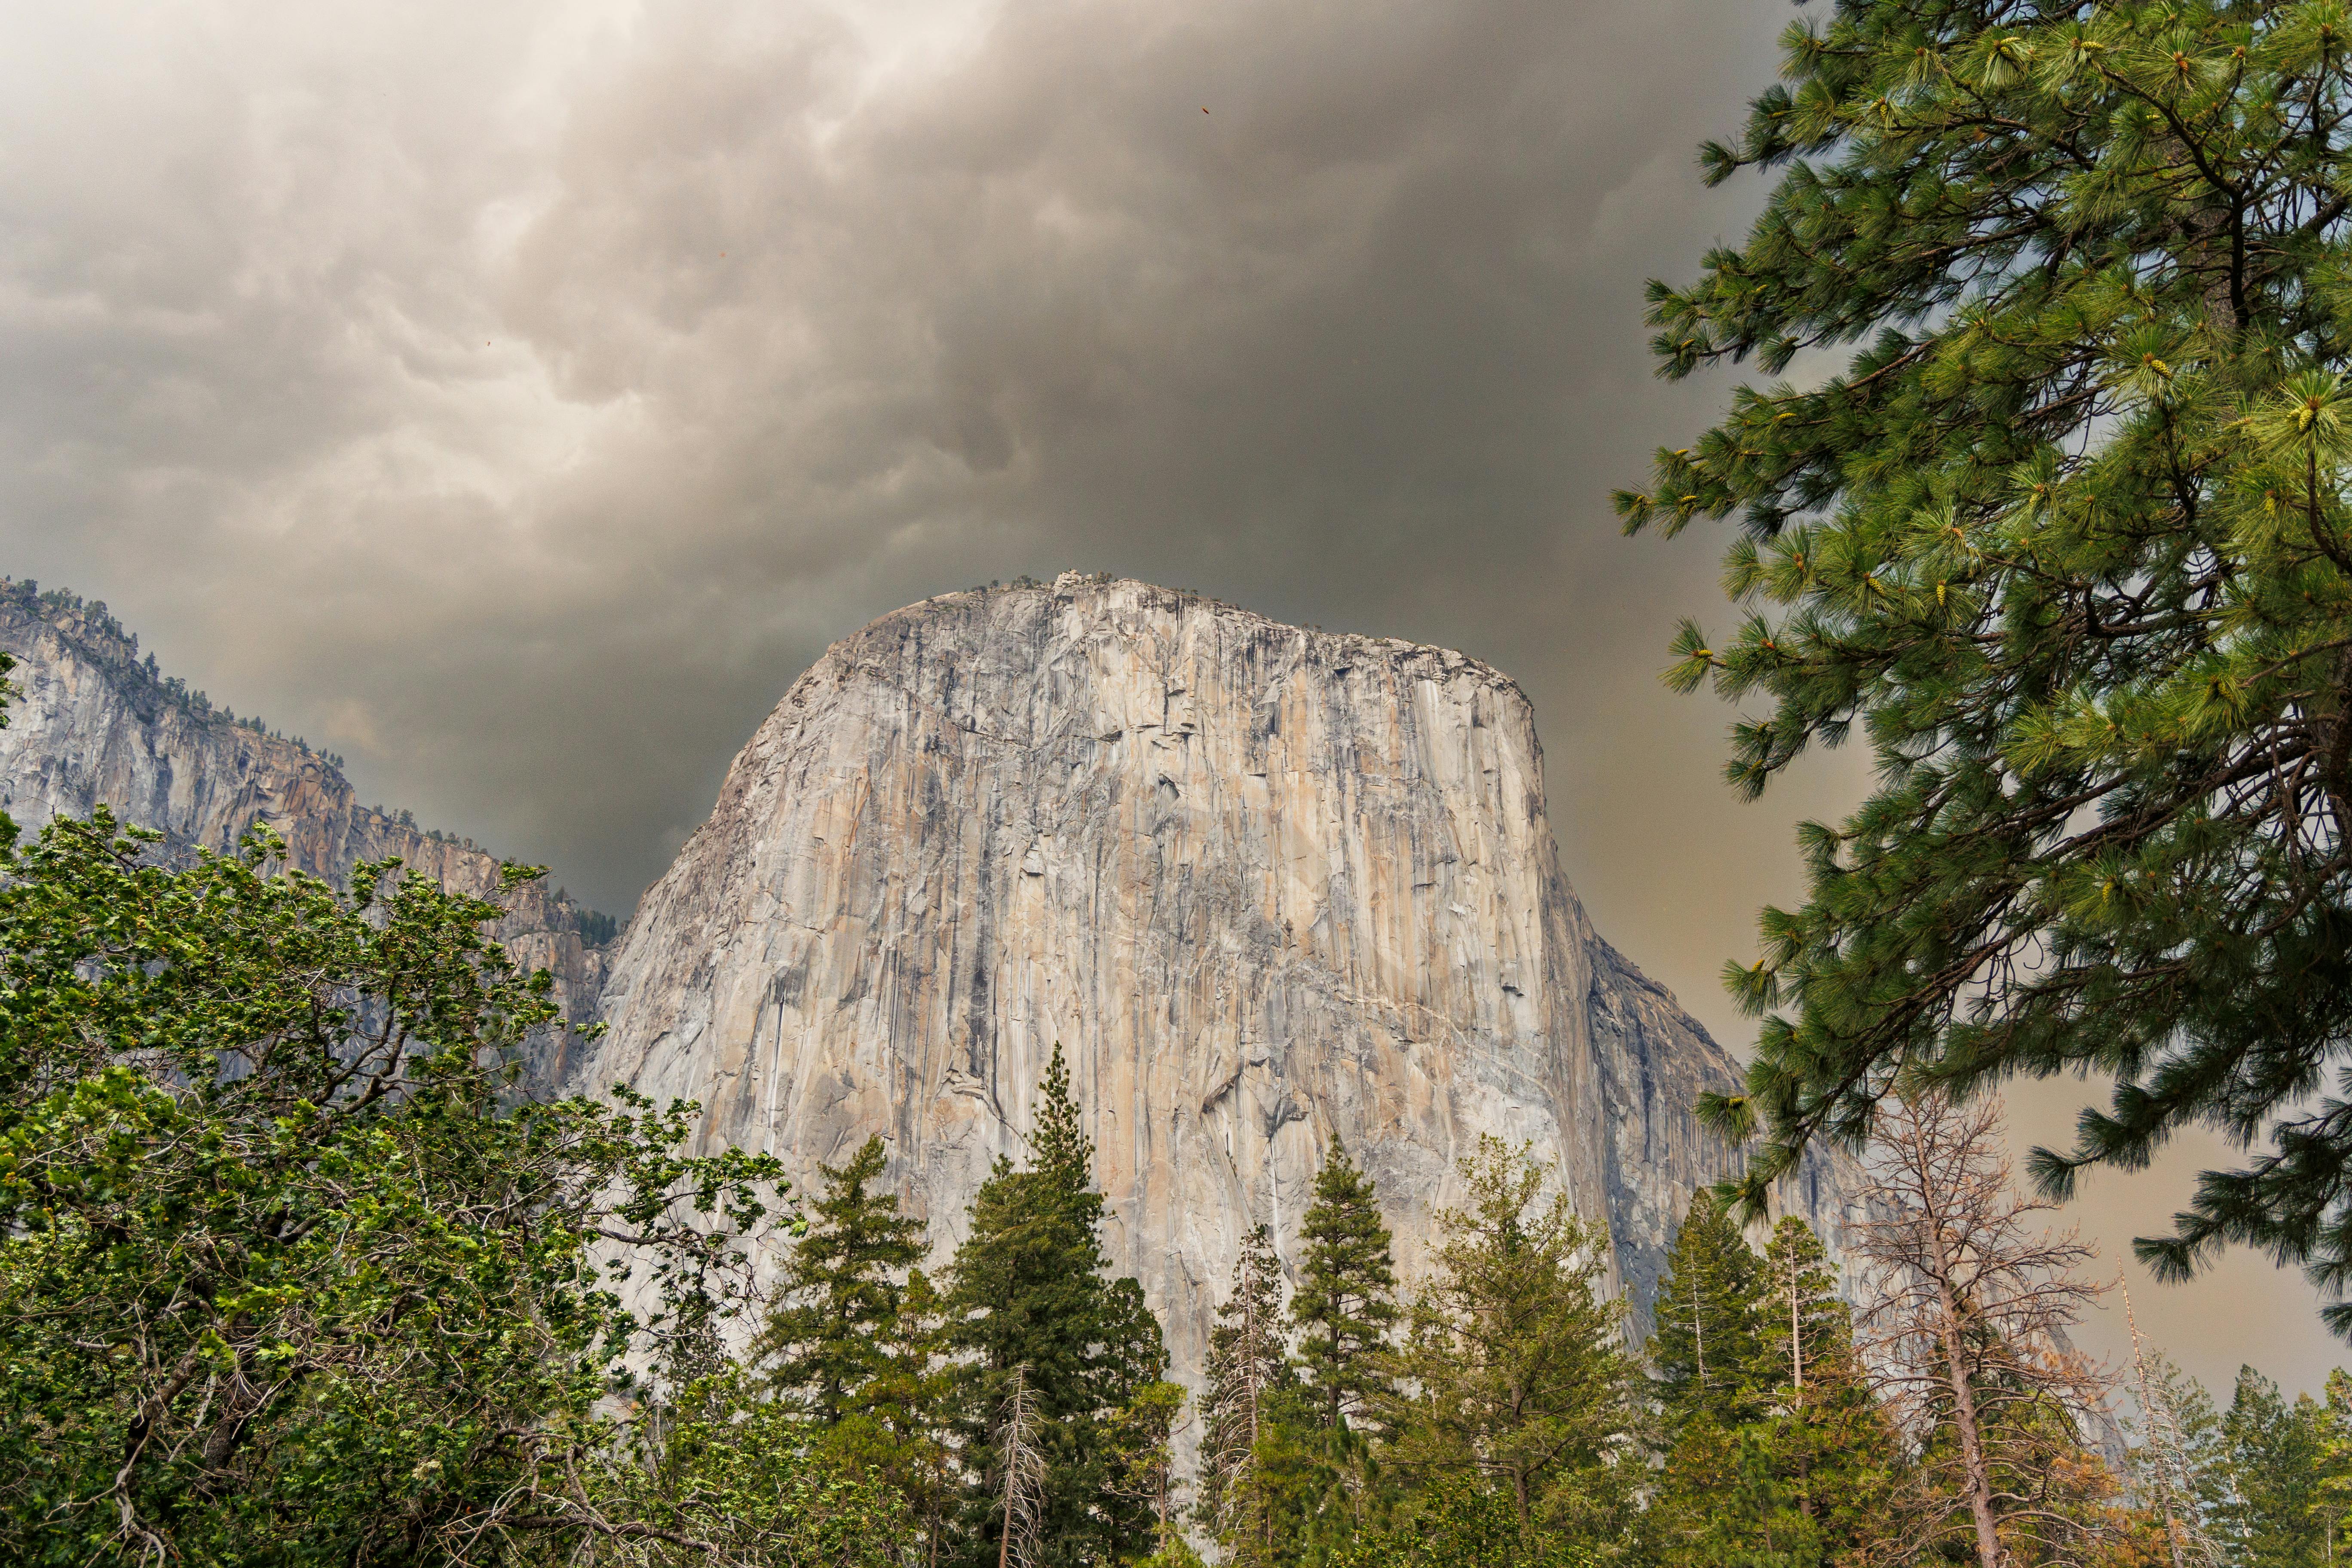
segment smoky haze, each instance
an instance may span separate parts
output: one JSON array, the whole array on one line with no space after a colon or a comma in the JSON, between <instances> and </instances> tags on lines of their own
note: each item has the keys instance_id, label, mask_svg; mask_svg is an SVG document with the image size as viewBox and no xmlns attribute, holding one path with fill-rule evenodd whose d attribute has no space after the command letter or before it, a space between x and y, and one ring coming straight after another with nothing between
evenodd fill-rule
<instances>
[{"instance_id":1,"label":"smoky haze","mask_svg":"<svg viewBox=\"0 0 2352 1568\"><path fill-rule=\"evenodd\" d=\"M346 758L362 793L538 863L596 905L624 913L709 809L727 760L826 642L934 592L1075 567L1195 588L1285 619L1460 647L1517 675L1537 705L1567 868L1602 931L1737 1049L1752 1037L1715 976L1750 951L1756 906L1799 894L1791 823L1843 810L1867 779L1861 758L1824 757L1752 806L1719 784L1727 711L1656 682L1676 615L1724 624L1713 538L1622 541L1605 496L1705 423L1730 384L1656 382L1640 320L1644 278L1690 275L1707 245L1740 236L1762 187L1702 188L1692 152L1769 80L1789 8L1772 0L1295 0L1290 4L873 0L856 5L28 5L0 9L0 569L104 598L173 672ZM2333 1358L2300 1279L2242 1257L2194 1288L2137 1290L2140 1321L2211 1384L2249 1359L2309 1387ZM2187 1196L2186 1157L2147 1177L2095 1184L2080 1215L2114 1257ZM2044 1085L2011 1096L2032 1137L2063 1138L2077 1091Z\"/></svg>"}]
</instances>

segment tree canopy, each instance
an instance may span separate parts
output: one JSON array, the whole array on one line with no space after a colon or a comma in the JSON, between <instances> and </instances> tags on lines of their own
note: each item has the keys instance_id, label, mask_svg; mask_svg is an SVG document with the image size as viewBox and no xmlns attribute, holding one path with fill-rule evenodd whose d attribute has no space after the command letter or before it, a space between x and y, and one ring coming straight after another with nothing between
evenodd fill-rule
<instances>
[{"instance_id":1,"label":"tree canopy","mask_svg":"<svg viewBox=\"0 0 2352 1568\"><path fill-rule=\"evenodd\" d=\"M1695 284L1652 287L1655 354L1669 377L1751 360L1770 378L1740 386L1720 425L1657 456L1651 482L1616 497L1628 531L1738 517L1724 578L1746 618L1721 638L1685 623L1670 679L1760 705L1736 726L1729 779L1752 796L1811 746L1866 735L1878 770L1870 798L1843 824L1802 828L1807 901L1761 915L1762 957L1727 979L1765 1024L1745 1092L1709 1102L1720 1128L1767 1135L1746 1179L1751 1206L1817 1134L1862 1142L1879 1100L1902 1085L1960 1092L2011 1076L2084 1072L2114 1080L2107 1106L2084 1110L2074 1147L2038 1156L2037 1180L2061 1194L2084 1166L2139 1167L2179 1128L2204 1123L2258 1151L2239 1169L2208 1173L2174 1234L2139 1244L2158 1271L2178 1278L2233 1239L2303 1262L2330 1289L2352 1275L2352 1104L2315 1095L2352 1043L2352 167L2347 167L2352 20L2336 0L2195 0L2096 6L2011 0L1841 0L1786 33L1784 79L1756 100L1743 137L1703 151L1708 178L1771 170L1778 179L1747 243L1708 254Z\"/></svg>"},{"instance_id":2,"label":"tree canopy","mask_svg":"<svg viewBox=\"0 0 2352 1568\"><path fill-rule=\"evenodd\" d=\"M1289 1310L1299 1335L1299 1353L1326 1426L1334 1429L1387 1391L1388 1380L1377 1352L1398 1316L1390 1232L1381 1216L1373 1181L1354 1164L1342 1142L1335 1138L1314 1182L1313 1201L1301 1222L1303 1279Z\"/></svg>"},{"instance_id":3,"label":"tree canopy","mask_svg":"<svg viewBox=\"0 0 2352 1568\"><path fill-rule=\"evenodd\" d=\"M0 1554L14 1562L414 1563L484 1559L597 1538L622 1562L638 1547L684 1542L712 1563L784 1555L773 1525L716 1508L756 1446L737 1444L727 1465L688 1464L657 1487L627 1456L659 1438L646 1421L682 1394L706 1348L740 1302L744 1235L772 1202L774 1162L737 1152L686 1159L690 1106L512 1102L507 1061L530 1031L556 1026L546 974L522 974L481 930L503 911L383 864L359 866L349 896L313 878L269 869L279 846L257 831L238 856L159 858L156 835L118 830L103 812L91 821L58 820L8 861L0 889ZM642 1322L624 1308L620 1289L633 1269L659 1310ZM757 1457L772 1483L796 1463L788 1447ZM654 1383L631 1369L632 1352L654 1363Z\"/></svg>"}]
</instances>

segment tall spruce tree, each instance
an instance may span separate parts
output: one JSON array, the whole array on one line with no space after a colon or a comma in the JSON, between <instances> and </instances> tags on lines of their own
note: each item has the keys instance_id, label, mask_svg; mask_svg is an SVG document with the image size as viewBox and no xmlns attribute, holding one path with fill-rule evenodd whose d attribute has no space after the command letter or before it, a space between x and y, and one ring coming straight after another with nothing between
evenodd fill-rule
<instances>
[{"instance_id":1,"label":"tall spruce tree","mask_svg":"<svg viewBox=\"0 0 2352 1568\"><path fill-rule=\"evenodd\" d=\"M1811 1368L1814 1384L1829 1375L1826 1363L1832 1354L1851 1352L1851 1313L1837 1293L1837 1277L1818 1237L1802 1219L1792 1215L1779 1220L1763 1256L1758 1311L1757 1381L1766 1387L1783 1390L1782 1405L1801 1404Z\"/></svg>"},{"instance_id":2,"label":"tall spruce tree","mask_svg":"<svg viewBox=\"0 0 2352 1568\"><path fill-rule=\"evenodd\" d=\"M826 1190L811 1206L812 1221L791 1250L778 1300L752 1350L767 1366L770 1386L824 1426L832 1426L862 1404L861 1396L904 1352L898 1323L907 1293L906 1276L925 1254L922 1222L899 1214L897 1194L868 1190L885 1168L886 1147L876 1134L843 1167L818 1166Z\"/></svg>"},{"instance_id":3,"label":"tall spruce tree","mask_svg":"<svg viewBox=\"0 0 2352 1568\"><path fill-rule=\"evenodd\" d=\"M1744 1237L1736 1218L1711 1189L1702 1189L1693 1195L1676 1236L1654 1303L1654 1331L1648 1348L1661 1406L1671 1429L1696 1416L1729 1427L1753 1417L1762 1408L1754 1383L1759 1357L1758 1303L1763 1289L1761 1261Z\"/></svg>"},{"instance_id":4,"label":"tall spruce tree","mask_svg":"<svg viewBox=\"0 0 2352 1568\"><path fill-rule=\"evenodd\" d=\"M1326 1426L1334 1429L1390 1388L1380 1357L1398 1316L1390 1231L1381 1219L1373 1183L1353 1163L1342 1142L1336 1138L1314 1184L1314 1198L1301 1223L1303 1281L1290 1307L1299 1335L1299 1352Z\"/></svg>"},{"instance_id":5,"label":"tall spruce tree","mask_svg":"<svg viewBox=\"0 0 2352 1568\"><path fill-rule=\"evenodd\" d=\"M1652 1556L1668 1568L1731 1563L1775 1563L1798 1568L1853 1559L1886 1536L1884 1505L1900 1456L1854 1351L1850 1313L1819 1241L1801 1219L1780 1220L1759 1266L1744 1305L1749 1350L1738 1400L1713 1399L1669 1429L1674 1435L1643 1523Z\"/></svg>"},{"instance_id":6,"label":"tall spruce tree","mask_svg":"<svg viewBox=\"0 0 2352 1568\"><path fill-rule=\"evenodd\" d=\"M775 1304L750 1352L768 1391L813 1421L818 1436L814 1451L841 1472L876 1478L900 1496L911 1522L929 1536L941 1529L949 1490L950 1456L943 1439L950 1382L938 1363L940 1316L936 1291L916 1265L926 1252L923 1223L899 1213L897 1194L872 1190L887 1162L879 1135L869 1138L843 1167L819 1166L825 1190L810 1206L811 1225L792 1248Z\"/></svg>"},{"instance_id":7,"label":"tall spruce tree","mask_svg":"<svg viewBox=\"0 0 2352 1568\"><path fill-rule=\"evenodd\" d=\"M1110 1279L1097 1234L1103 1205L1091 1176L1092 1145L1084 1133L1058 1046L1044 1081L1028 1165L1017 1170L1001 1158L971 1204L969 1233L949 1268L942 1342L960 1358L957 1430L967 1482L961 1525L948 1560L979 1568L996 1563L1003 1531L993 1523L1004 1497L1003 1413L1017 1380L1043 1470L1036 1515L1036 1563L1055 1568L1147 1555L1154 1546L1156 1509L1125 1487L1118 1423L1167 1367L1161 1332L1133 1279Z\"/></svg>"},{"instance_id":8,"label":"tall spruce tree","mask_svg":"<svg viewBox=\"0 0 2352 1568\"><path fill-rule=\"evenodd\" d=\"M1740 517L1725 578L1744 619L1719 640L1685 623L1670 679L1773 706L1737 727L1728 777L1751 796L1809 748L1866 733L1876 754L1874 792L1843 826L1802 828L1808 901L1761 916L1762 957L1727 979L1765 1020L1745 1092L1708 1102L1718 1127L1769 1136L1744 1179L1754 1205L1820 1133L1859 1142L1889 1089L2074 1073L2113 1079L2108 1107L2084 1111L2073 1152L2038 1159L2037 1179L2062 1196L2083 1164L2137 1169L2176 1131L2211 1122L2263 1153L2202 1180L2174 1235L2142 1248L2164 1274L2185 1275L2231 1240L2305 1262L2330 1286L2352 1277L2352 1105L2311 1102L2310 1088L2352 1051L2352 49L2334 0L2193 0L2091 6L2049 0L1840 0L1787 32L1781 83L1757 99L1743 138L1703 151L1710 182L1749 168L1780 173L1746 245L1712 251L1689 288L1652 287L1655 353L1665 375L1855 349L1843 370L1742 386L1717 427L1658 453L1651 482L1616 497L1629 531Z\"/></svg>"},{"instance_id":9,"label":"tall spruce tree","mask_svg":"<svg viewBox=\"0 0 2352 1568\"><path fill-rule=\"evenodd\" d=\"M1894 1432L1872 1393L1867 1371L1856 1352L1851 1308L1839 1292L1839 1280L1817 1236L1802 1218L1783 1216L1764 1252L1756 1384L1768 1390L1769 1412L1746 1434L1750 1447L1742 1478L1754 1541L1789 1542L1801 1560L1828 1562L1851 1559L1885 1536L1883 1503L1899 1460Z\"/></svg>"}]
</instances>

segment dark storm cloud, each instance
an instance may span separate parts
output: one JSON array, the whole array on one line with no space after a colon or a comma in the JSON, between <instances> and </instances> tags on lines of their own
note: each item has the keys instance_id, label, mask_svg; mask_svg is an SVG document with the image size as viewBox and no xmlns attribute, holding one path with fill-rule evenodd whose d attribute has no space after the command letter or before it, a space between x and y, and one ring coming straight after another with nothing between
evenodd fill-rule
<instances>
[{"instance_id":1,"label":"dark storm cloud","mask_svg":"<svg viewBox=\"0 0 2352 1568\"><path fill-rule=\"evenodd\" d=\"M16 10L0 65L0 567L101 595L197 685L347 755L363 790L523 857L622 910L706 813L727 758L822 646L876 615L948 587L1076 566L1196 587L1283 617L1461 646L1518 675L1538 705L1568 866L1602 930L1737 1045L1748 1037L1714 973L1749 949L1754 907L1797 892L1790 822L1838 808L1859 781L1853 759L1826 759L1765 805L1740 807L1717 780L1725 713L1664 696L1654 677L1675 614L1721 614L1710 541L1621 541L1605 492L1705 421L1723 385L1665 387L1650 377L1639 318L1645 276L1686 274L1714 238L1738 237L1759 191L1701 189L1691 153L1769 79L1784 5L1720 0L981 3L484 6ZM2241 1270L2237 1289L2169 1299L2184 1345L2220 1347L2229 1312L2267 1311L2282 1373L2318 1364L2305 1304ZM2112 1245L2178 1203L2174 1192L2098 1216Z\"/></svg>"}]
</instances>

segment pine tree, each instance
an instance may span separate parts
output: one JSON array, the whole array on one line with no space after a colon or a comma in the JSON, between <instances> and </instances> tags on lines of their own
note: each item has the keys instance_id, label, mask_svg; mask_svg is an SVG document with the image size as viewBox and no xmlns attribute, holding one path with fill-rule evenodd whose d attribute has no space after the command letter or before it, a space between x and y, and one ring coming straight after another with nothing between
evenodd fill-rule
<instances>
[{"instance_id":1,"label":"pine tree","mask_svg":"<svg viewBox=\"0 0 2352 1568\"><path fill-rule=\"evenodd\" d=\"M1092 1145L1085 1135L1058 1047L1046 1073L1028 1166L1017 1170L1001 1158L971 1204L969 1233L950 1266L942 1342L959 1359L957 1434L968 1483L952 1560L977 1568L996 1562L1004 1532L994 1524L1009 1484L1003 1416L1016 1378L1036 1423L1035 1453L1043 1465L1035 1563L1045 1568L1143 1555L1153 1549L1154 1508L1119 1488L1122 1466L1113 1425L1147 1386L1161 1380L1167 1363L1160 1331L1133 1279L1110 1279L1097 1234L1103 1205L1091 1178Z\"/></svg>"},{"instance_id":2,"label":"pine tree","mask_svg":"<svg viewBox=\"0 0 2352 1568\"><path fill-rule=\"evenodd\" d=\"M776 1305L750 1350L769 1390L812 1420L819 1436L814 1451L841 1474L877 1479L905 1500L909 1519L928 1536L935 1536L944 1523L950 1459L943 1438L950 1383L937 1358L940 1312L935 1290L916 1264L926 1251L922 1222L899 1215L897 1194L869 1190L885 1167L885 1146L875 1135L841 1168L819 1165L825 1192L811 1206L813 1222L791 1251Z\"/></svg>"},{"instance_id":3,"label":"pine tree","mask_svg":"<svg viewBox=\"0 0 2352 1568\"><path fill-rule=\"evenodd\" d=\"M1853 1342L1852 1311L1819 1239L1802 1219L1787 1215L1779 1222L1764 1256L1757 1384L1768 1390L1769 1413L1750 1429L1745 1474L1751 1524L1758 1538L1794 1543L1801 1554L1823 1563L1846 1558L1885 1537L1885 1501L1898 1459L1893 1431L1874 1398Z\"/></svg>"},{"instance_id":4,"label":"pine tree","mask_svg":"<svg viewBox=\"0 0 2352 1568\"><path fill-rule=\"evenodd\" d=\"M862 1405L861 1395L904 1354L898 1330L908 1288L903 1278L925 1254L923 1223L899 1214L897 1194L868 1191L884 1169L886 1148L878 1135L871 1137L842 1168L819 1165L826 1192L812 1205L813 1222L792 1248L778 1304L752 1348L769 1368L770 1384L824 1426L834 1426Z\"/></svg>"},{"instance_id":5,"label":"pine tree","mask_svg":"<svg viewBox=\"0 0 2352 1568\"><path fill-rule=\"evenodd\" d=\"M1299 1336L1299 1352L1327 1428L1337 1429L1368 1403L1389 1392L1379 1357L1398 1315L1390 1233L1381 1215L1372 1182L1353 1164L1343 1143L1336 1138L1314 1184L1314 1200L1301 1221L1303 1282L1290 1308Z\"/></svg>"},{"instance_id":6,"label":"pine tree","mask_svg":"<svg viewBox=\"0 0 2352 1568\"><path fill-rule=\"evenodd\" d=\"M1433 1481L1416 1497L1409 1520L1367 1532L1336 1556L1334 1568L1586 1568L1612 1559L1556 1530L1524 1527L1509 1495L1470 1476L1452 1476Z\"/></svg>"},{"instance_id":7,"label":"pine tree","mask_svg":"<svg viewBox=\"0 0 2352 1568\"><path fill-rule=\"evenodd\" d=\"M2303 0L2179 0L2149 5L1842 0L1786 35L1783 80L1755 100L1743 139L1702 153L1711 181L1750 168L1780 174L1746 245L1710 252L1692 287L1652 286L1654 353L1668 376L1759 361L1717 428L1658 452L1650 483L1616 498L1629 530L1740 517L1724 574L1742 624L1719 640L1685 623L1671 679L1771 708L1737 727L1728 776L1752 797L1810 747L1867 734L1878 763L1873 795L1846 823L1802 829L1808 902L1761 917L1762 957L1727 974L1744 1005L1767 1014L1744 1093L1708 1102L1719 1128L1769 1135L1743 1178L1754 1206L1819 1133L1858 1142L1893 1084L1993 1085L2016 1073L2112 1079L2106 1110L2084 1113L2074 1150L2037 1160L2036 1177L2058 1197L2085 1163L2136 1170L2179 1129L2226 1123L2255 1155L2240 1170L2207 1173L2172 1237L2142 1247L2167 1275L2187 1275L2232 1240L2338 1274L2352 1263L2352 1188L2340 1181L2352 1118L2306 1110L2314 1074L2352 1052L2352 241L2339 205L2352 173L2352 56L2333 7ZM1840 373L1772 383L1795 354L1857 349Z\"/></svg>"},{"instance_id":8,"label":"pine tree","mask_svg":"<svg viewBox=\"0 0 2352 1568\"><path fill-rule=\"evenodd\" d=\"M1660 1402L1670 1428L1697 1415L1729 1427L1752 1418L1762 1408L1752 1384L1759 1352L1758 1304L1762 1291L1761 1261L1746 1241L1736 1220L1715 1193L1704 1188L1693 1195L1676 1236L1656 1298L1654 1331L1648 1348Z\"/></svg>"},{"instance_id":9,"label":"pine tree","mask_svg":"<svg viewBox=\"0 0 2352 1568\"><path fill-rule=\"evenodd\" d=\"M1260 1226L1244 1240L1231 1289L1210 1335L1203 1400L1207 1421L1202 1450L1199 1522L1223 1551L1225 1563L1247 1567L1318 1563L1354 1531L1362 1477L1362 1444L1355 1435L1323 1426L1324 1407L1288 1352L1281 1297L1282 1270L1267 1228Z\"/></svg>"},{"instance_id":10,"label":"pine tree","mask_svg":"<svg viewBox=\"0 0 2352 1568\"><path fill-rule=\"evenodd\" d=\"M1761 1299L1759 1302L1758 1381L1787 1391L1781 1404L1802 1404L1811 1365L1816 1384L1823 1378L1822 1364L1831 1352L1846 1350L1851 1330L1851 1314L1837 1292L1837 1278L1818 1238L1803 1220L1791 1215L1779 1221L1763 1257Z\"/></svg>"},{"instance_id":11,"label":"pine tree","mask_svg":"<svg viewBox=\"0 0 2352 1568\"><path fill-rule=\"evenodd\" d=\"M2288 1402L2275 1384L2251 1366L2241 1367L2231 1404L2221 1423L2231 1484L2221 1509L2216 1533L2230 1561L2260 1568L2326 1568L2329 1521L2324 1490L2325 1408L2307 1395Z\"/></svg>"},{"instance_id":12,"label":"pine tree","mask_svg":"<svg viewBox=\"0 0 2352 1568\"><path fill-rule=\"evenodd\" d=\"M1109 1423L1109 1444L1114 1455L1112 1493L1145 1503L1153 1519L1153 1563L1166 1563L1181 1560L1185 1551L1179 1501L1181 1487L1176 1466L1175 1444L1179 1433L1189 1425L1186 1391L1178 1384L1163 1380L1144 1384Z\"/></svg>"},{"instance_id":13,"label":"pine tree","mask_svg":"<svg viewBox=\"0 0 2352 1568\"><path fill-rule=\"evenodd\" d=\"M2220 1415L2204 1387L2159 1351L2140 1346L2135 1321L2134 1391L2138 1442L2129 1456L2128 1474L2136 1492L2147 1501L2163 1529L2168 1556L2174 1568L2220 1568L2223 1560L2213 1532L2229 1493L2227 1455Z\"/></svg>"},{"instance_id":14,"label":"pine tree","mask_svg":"<svg viewBox=\"0 0 2352 1568\"><path fill-rule=\"evenodd\" d=\"M1406 1395L1388 1395L1389 1462L1423 1489L1450 1479L1490 1488L1506 1498L1523 1531L1560 1531L1588 1542L1614 1542L1628 1521L1633 1467L1617 1462L1635 1426L1639 1373L1622 1345L1623 1303L1603 1292L1608 1252L1606 1230L1582 1221L1551 1184L1551 1167L1488 1135L1460 1168L1469 1198L1465 1209L1441 1214L1436 1274L1417 1294L1396 1363Z\"/></svg>"},{"instance_id":15,"label":"pine tree","mask_svg":"<svg viewBox=\"0 0 2352 1568\"><path fill-rule=\"evenodd\" d=\"M2332 1370L2326 1380L2324 1404L2318 1414L2320 1429L2318 1492L2320 1500L2314 1509L2324 1526L2329 1561L2339 1555L2352 1556L2352 1373L2340 1367Z\"/></svg>"},{"instance_id":16,"label":"pine tree","mask_svg":"<svg viewBox=\"0 0 2352 1568\"><path fill-rule=\"evenodd\" d=\"M1753 1277L1744 1303L1749 1355L1737 1380L1738 1399L1715 1399L1670 1427L1674 1436L1643 1523L1654 1558L1671 1568L1736 1562L1812 1566L1845 1560L1886 1539L1885 1502L1898 1461L1892 1431L1879 1410L1853 1347L1851 1315L1819 1241L1801 1219L1780 1220Z\"/></svg>"}]
</instances>

